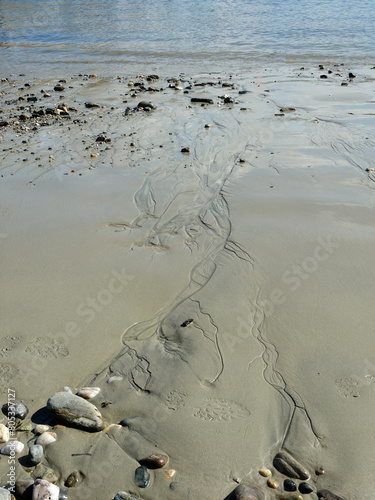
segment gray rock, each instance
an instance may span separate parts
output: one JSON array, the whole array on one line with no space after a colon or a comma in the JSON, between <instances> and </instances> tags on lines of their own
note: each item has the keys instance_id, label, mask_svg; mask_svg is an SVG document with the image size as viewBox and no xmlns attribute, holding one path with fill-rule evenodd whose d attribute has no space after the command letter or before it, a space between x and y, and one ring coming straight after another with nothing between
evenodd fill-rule
<instances>
[{"instance_id":1,"label":"gray rock","mask_svg":"<svg viewBox=\"0 0 375 500\"><path fill-rule=\"evenodd\" d=\"M68 494L68 489L64 487L60 487L59 494L59 500L67 500L69 495Z\"/></svg>"},{"instance_id":2,"label":"gray rock","mask_svg":"<svg viewBox=\"0 0 375 500\"><path fill-rule=\"evenodd\" d=\"M29 411L29 410L25 404L21 402L15 402L13 403L7 403L2 406L2 410L3 414L10 418L10 417L14 417L19 419L22 420L26 417Z\"/></svg>"},{"instance_id":3,"label":"gray rock","mask_svg":"<svg viewBox=\"0 0 375 500\"><path fill-rule=\"evenodd\" d=\"M225 500L264 500L264 493L257 488L246 484L241 484L235 488Z\"/></svg>"},{"instance_id":4,"label":"gray rock","mask_svg":"<svg viewBox=\"0 0 375 500\"><path fill-rule=\"evenodd\" d=\"M11 500L11 494L7 489L3 488L0 487L0 500Z\"/></svg>"},{"instance_id":5,"label":"gray rock","mask_svg":"<svg viewBox=\"0 0 375 500\"><path fill-rule=\"evenodd\" d=\"M306 468L304 467L287 452L285 451L280 451L275 457L273 463L274 467L281 473L291 478L306 480L310 478L310 475Z\"/></svg>"},{"instance_id":6,"label":"gray rock","mask_svg":"<svg viewBox=\"0 0 375 500\"><path fill-rule=\"evenodd\" d=\"M345 500L344 498L331 492L331 491L324 489L317 492L318 498L324 500Z\"/></svg>"},{"instance_id":7,"label":"gray rock","mask_svg":"<svg viewBox=\"0 0 375 500\"><path fill-rule=\"evenodd\" d=\"M102 417L98 409L93 404L78 396L65 392L57 392L47 400L47 407L56 418L62 422L88 431L99 431L103 429L104 425Z\"/></svg>"},{"instance_id":8,"label":"gray rock","mask_svg":"<svg viewBox=\"0 0 375 500\"><path fill-rule=\"evenodd\" d=\"M29 457L28 457L31 464L32 465L36 465L40 463L43 457L43 446L38 444L35 444L30 446L29 451Z\"/></svg>"},{"instance_id":9,"label":"gray rock","mask_svg":"<svg viewBox=\"0 0 375 500\"><path fill-rule=\"evenodd\" d=\"M136 485L140 488L145 488L148 486L150 479L150 475L147 470L146 466L141 466L136 469L135 474L135 481Z\"/></svg>"}]
</instances>

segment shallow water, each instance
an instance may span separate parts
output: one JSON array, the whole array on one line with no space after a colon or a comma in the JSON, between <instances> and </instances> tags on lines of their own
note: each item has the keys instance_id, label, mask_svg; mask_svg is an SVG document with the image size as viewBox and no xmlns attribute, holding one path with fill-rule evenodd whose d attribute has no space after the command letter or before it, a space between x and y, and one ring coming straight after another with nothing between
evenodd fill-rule
<instances>
[{"instance_id":1,"label":"shallow water","mask_svg":"<svg viewBox=\"0 0 375 500\"><path fill-rule=\"evenodd\" d=\"M139 0L109 0L105 2L78 0L0 0L0 51L1 73L49 74L55 70L62 74L68 71L99 71L103 74L124 73L124 69L151 68L209 71L228 69L233 71L265 64L300 63L307 61L323 62L327 61L371 64L375 46L372 30L375 19L375 7L373 1L318 0L314 2L306 0L225 0L150 0L146 2Z\"/></svg>"}]
</instances>

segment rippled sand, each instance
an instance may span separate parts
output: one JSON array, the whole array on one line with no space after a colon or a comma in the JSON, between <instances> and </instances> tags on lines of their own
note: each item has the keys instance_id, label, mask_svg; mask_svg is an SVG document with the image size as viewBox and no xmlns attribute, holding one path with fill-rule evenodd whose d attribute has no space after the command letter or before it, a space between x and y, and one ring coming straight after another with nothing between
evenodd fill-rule
<instances>
[{"instance_id":1,"label":"rippled sand","mask_svg":"<svg viewBox=\"0 0 375 500\"><path fill-rule=\"evenodd\" d=\"M373 332L374 204L374 83L369 70L348 83L346 67L332 68L334 74L324 81L316 68L261 71L243 75L195 75L177 83L184 89L194 82L207 84L193 87L188 93L170 88L165 78L144 84L164 90L131 97L128 82L146 81L133 76L119 79L77 77L67 81L62 97L52 90L57 80L29 81L18 79L1 83L3 118L12 123L32 93L38 96L37 109L64 103L79 110L33 131L34 120L1 129L0 227L2 324L0 341L2 402L6 403L8 386L28 405L33 422L45 423L47 398L67 385L74 390L91 384L103 389L94 400L108 425L134 416L128 427L113 426L106 432L90 434L74 429L57 429L58 441L47 446L43 464L56 470L60 487L73 470L82 470L86 479L68 493L71 499L111 500L120 489L143 499L223 499L242 480L270 491L257 469L269 465L280 448L285 447L313 473L310 483L349 498L371 498L372 487L366 476L373 465L375 365ZM151 485L142 490L133 483L138 460L157 451L170 457L167 468L151 472ZM143 100L151 101L155 110L123 113ZM212 98L211 105L190 104L191 97ZM9 469L6 459L0 461L2 485ZM18 478L31 475L18 463ZM318 465L326 468L324 477L313 474ZM84 102L97 102L101 108L86 109ZM223 104L224 93L234 98L234 104ZM26 443L33 435L23 432L18 438ZM167 469L177 470L173 478L166 478ZM110 142L95 142L102 133ZM296 111L280 112L283 107L293 107ZM43 99L41 89L52 95ZM189 146L189 155L180 151Z\"/></svg>"}]
</instances>

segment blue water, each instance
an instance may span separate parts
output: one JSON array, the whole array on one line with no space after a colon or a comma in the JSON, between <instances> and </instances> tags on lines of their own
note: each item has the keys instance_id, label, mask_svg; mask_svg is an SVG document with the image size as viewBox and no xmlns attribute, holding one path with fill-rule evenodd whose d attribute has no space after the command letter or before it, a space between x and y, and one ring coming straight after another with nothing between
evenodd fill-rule
<instances>
[{"instance_id":1,"label":"blue water","mask_svg":"<svg viewBox=\"0 0 375 500\"><path fill-rule=\"evenodd\" d=\"M324 62L375 64L375 0L369 0L119 0L0 0L0 73L6 74L13 72L30 72L50 74L56 71L92 71L111 74L134 68L160 68L199 69L205 71L242 69L264 64Z\"/></svg>"}]
</instances>

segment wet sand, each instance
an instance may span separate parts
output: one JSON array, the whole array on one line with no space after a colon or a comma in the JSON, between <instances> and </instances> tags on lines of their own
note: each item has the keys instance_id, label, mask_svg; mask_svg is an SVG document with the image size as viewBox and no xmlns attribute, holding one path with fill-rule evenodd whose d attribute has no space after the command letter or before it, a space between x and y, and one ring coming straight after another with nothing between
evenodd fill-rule
<instances>
[{"instance_id":1,"label":"wet sand","mask_svg":"<svg viewBox=\"0 0 375 500\"><path fill-rule=\"evenodd\" d=\"M27 445L17 465L17 479L39 476L47 467L55 470L59 487L75 469L85 474L82 483L69 490L69 499L112 500L118 491L126 491L141 499L222 500L242 481L259 487L270 500L282 493L283 476L272 467L273 456L284 448L310 470L314 491L328 489L347 499L372 498L372 484L367 478L374 465L372 416L375 406L374 310L372 306L374 255L374 83L370 68L331 67L332 73L316 68L267 70L238 75L200 74L169 81L169 74L150 81L135 75L110 78L80 76L66 78L63 91L53 91L59 78L41 81L11 76L1 83L1 119L9 123L1 128L0 217L2 327L0 340L2 404L7 402L8 387L29 407L31 422L56 424L45 409L47 399L67 385L74 392L85 386L99 386L102 392L93 399L107 426L135 416L126 427L114 426L105 432L92 433L70 428L57 428L57 442L47 445L42 463L35 468L23 467ZM148 488L137 488L133 476L141 458L156 452L169 456L168 466L152 472ZM20 114L48 108L55 110L59 104L66 116L46 115L20 120ZM280 485L275 492L257 471L268 466ZM6 485L9 465L5 456L0 461L1 485ZM31 445L32 432L22 431L16 438ZM136 109L141 101L151 102L154 110ZM211 104L191 103L191 98L213 99ZM322 465L326 473L319 477L314 471ZM172 478L165 477L170 468L176 471ZM101 107L86 108L88 101ZM358 76L349 80L349 70Z\"/></svg>"}]
</instances>

